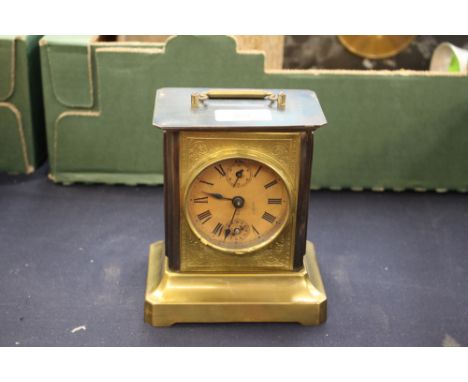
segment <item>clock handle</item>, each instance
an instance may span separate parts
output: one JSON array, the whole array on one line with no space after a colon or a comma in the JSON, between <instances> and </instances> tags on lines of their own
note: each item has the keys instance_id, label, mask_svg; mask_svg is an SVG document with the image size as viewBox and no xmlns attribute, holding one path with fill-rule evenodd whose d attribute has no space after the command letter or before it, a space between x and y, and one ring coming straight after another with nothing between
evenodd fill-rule
<instances>
[{"instance_id":1,"label":"clock handle","mask_svg":"<svg viewBox=\"0 0 468 382\"><path fill-rule=\"evenodd\" d=\"M208 99L267 99L273 102L277 102L277 107L281 109L285 108L286 104L286 94L282 91L277 94L264 90L248 89L215 89L202 93L192 93L191 98L191 104L192 108L198 108L202 102Z\"/></svg>"}]
</instances>

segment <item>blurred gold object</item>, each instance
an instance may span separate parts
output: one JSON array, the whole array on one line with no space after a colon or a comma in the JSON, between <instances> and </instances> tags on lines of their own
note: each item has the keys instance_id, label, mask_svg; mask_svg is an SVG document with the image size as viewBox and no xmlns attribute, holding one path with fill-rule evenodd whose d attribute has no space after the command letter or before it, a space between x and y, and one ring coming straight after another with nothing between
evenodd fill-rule
<instances>
[{"instance_id":1,"label":"blurred gold object","mask_svg":"<svg viewBox=\"0 0 468 382\"><path fill-rule=\"evenodd\" d=\"M378 35L343 35L338 37L339 41L351 52L362 57L372 59L382 59L392 57L396 55L402 51L413 41L415 36Z\"/></svg>"}]
</instances>

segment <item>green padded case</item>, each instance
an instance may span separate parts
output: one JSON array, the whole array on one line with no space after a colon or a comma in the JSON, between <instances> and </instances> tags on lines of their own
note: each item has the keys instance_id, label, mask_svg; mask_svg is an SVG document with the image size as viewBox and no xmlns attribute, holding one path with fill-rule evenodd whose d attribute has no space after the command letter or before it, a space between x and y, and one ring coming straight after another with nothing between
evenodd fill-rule
<instances>
[{"instance_id":1,"label":"green padded case","mask_svg":"<svg viewBox=\"0 0 468 382\"><path fill-rule=\"evenodd\" d=\"M46 149L40 68L39 61L39 49L38 42L41 36L0 36L0 171L14 173L31 173L43 162L46 156Z\"/></svg>"}]
</instances>

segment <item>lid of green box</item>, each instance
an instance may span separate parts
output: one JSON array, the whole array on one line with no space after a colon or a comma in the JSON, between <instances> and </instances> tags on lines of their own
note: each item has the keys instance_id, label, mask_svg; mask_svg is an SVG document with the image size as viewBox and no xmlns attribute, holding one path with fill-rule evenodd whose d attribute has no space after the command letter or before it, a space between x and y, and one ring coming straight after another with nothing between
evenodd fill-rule
<instances>
[{"instance_id":1,"label":"lid of green box","mask_svg":"<svg viewBox=\"0 0 468 382\"><path fill-rule=\"evenodd\" d=\"M218 129L225 129L283 130L291 128L314 130L325 124L326 120L317 97L313 91L307 90L279 89L223 89L203 88L162 88L157 91L154 110L153 125L165 130L200 130L213 128ZM282 92L285 97L285 105L282 107L277 97ZM198 95L199 101L191 102L194 94ZM257 96L262 92L267 95L265 99ZM206 95L216 96L216 98L210 98Z\"/></svg>"}]
</instances>

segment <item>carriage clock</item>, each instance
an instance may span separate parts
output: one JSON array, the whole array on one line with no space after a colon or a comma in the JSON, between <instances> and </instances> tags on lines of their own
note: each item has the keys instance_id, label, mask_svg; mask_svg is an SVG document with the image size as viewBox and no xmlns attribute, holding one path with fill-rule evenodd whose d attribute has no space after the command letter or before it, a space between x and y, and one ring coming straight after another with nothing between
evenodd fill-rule
<instances>
[{"instance_id":1,"label":"carriage clock","mask_svg":"<svg viewBox=\"0 0 468 382\"><path fill-rule=\"evenodd\" d=\"M298 322L305 325L321 324L326 320L326 296L312 243L306 240L314 130L327 123L315 93L308 90L285 90L165 88L157 91L153 124L164 131L165 241L153 243L150 248L145 306L145 322L155 326L166 326L183 322Z\"/></svg>"}]
</instances>

